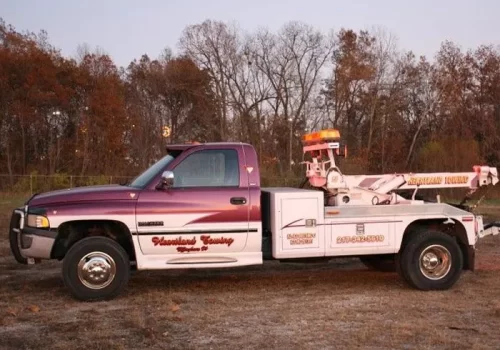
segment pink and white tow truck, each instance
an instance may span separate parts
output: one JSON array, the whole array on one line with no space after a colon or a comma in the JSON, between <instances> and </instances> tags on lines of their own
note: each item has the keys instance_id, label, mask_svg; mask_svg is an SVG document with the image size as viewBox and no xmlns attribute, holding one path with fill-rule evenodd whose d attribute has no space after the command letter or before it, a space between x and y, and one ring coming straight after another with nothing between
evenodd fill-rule
<instances>
[{"instance_id":1,"label":"pink and white tow truck","mask_svg":"<svg viewBox=\"0 0 500 350\"><path fill-rule=\"evenodd\" d=\"M454 173L396 174L351 176L342 174L336 163L336 157L345 155L337 129L328 129L303 136L306 176L312 189L296 188L261 188L258 159L254 147L243 143L214 143L169 145L165 156L127 185L92 186L35 194L23 206L13 211L9 233L12 254L20 264L34 264L46 259L62 259L62 278L73 297L82 300L110 299L120 294L127 285L131 269L143 270L233 267L262 264L264 260L303 261L341 257L359 257L364 263L377 269L394 269L410 286L422 290L443 290L454 286L463 270L474 270L475 244L484 236L498 234L498 224L483 225L483 217L474 214L464 206L441 203L438 195L434 203L415 198L418 189L467 188L469 195L481 187L492 186L499 183L497 169L486 166L475 166L472 172Z\"/></svg>"}]
</instances>

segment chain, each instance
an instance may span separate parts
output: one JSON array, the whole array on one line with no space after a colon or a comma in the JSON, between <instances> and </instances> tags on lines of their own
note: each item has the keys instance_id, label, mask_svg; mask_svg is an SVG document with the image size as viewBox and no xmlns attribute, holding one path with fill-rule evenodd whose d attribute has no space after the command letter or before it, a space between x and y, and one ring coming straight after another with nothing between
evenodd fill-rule
<instances>
[{"instance_id":1,"label":"chain","mask_svg":"<svg viewBox=\"0 0 500 350\"><path fill-rule=\"evenodd\" d=\"M484 193L478 200L471 208L471 212L473 212L477 209L488 193L494 186L489 186L489 189L488 187L486 188Z\"/></svg>"}]
</instances>

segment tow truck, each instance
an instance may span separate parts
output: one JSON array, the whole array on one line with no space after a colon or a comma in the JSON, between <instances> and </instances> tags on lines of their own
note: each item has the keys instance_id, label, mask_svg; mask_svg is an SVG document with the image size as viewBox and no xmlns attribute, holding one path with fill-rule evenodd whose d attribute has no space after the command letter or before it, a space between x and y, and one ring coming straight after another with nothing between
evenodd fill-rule
<instances>
[{"instance_id":1,"label":"tow truck","mask_svg":"<svg viewBox=\"0 0 500 350\"><path fill-rule=\"evenodd\" d=\"M87 301L111 299L121 294L128 283L131 270L151 270L205 268L223 268L263 264L265 260L291 261L343 257L358 257L366 264L376 269L393 269L411 287L421 290L445 290L451 288L460 277L463 270L474 270L475 247L479 238L499 233L498 223L484 224L482 216L476 215L467 206L442 203L438 195L435 201L418 200L416 192L422 189L467 188L469 196L480 188L492 187L499 182L497 169L489 166L474 166L472 172L450 173L411 173L349 176L342 173L335 160L346 156L347 148L341 144L339 130L326 129L306 134L302 138L307 188L272 187L261 189L258 158L255 150L250 144L233 142L175 144L167 146L166 155L128 184L82 187L36 194L12 212L9 235L12 254L20 264L33 264L49 259L62 260L62 276L65 285L74 298Z\"/></svg>"}]
</instances>

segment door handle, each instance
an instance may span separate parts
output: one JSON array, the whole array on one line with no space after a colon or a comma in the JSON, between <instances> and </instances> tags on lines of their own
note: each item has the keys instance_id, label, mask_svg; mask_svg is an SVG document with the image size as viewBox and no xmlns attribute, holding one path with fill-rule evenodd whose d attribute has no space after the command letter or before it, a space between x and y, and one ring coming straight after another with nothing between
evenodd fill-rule
<instances>
[{"instance_id":1,"label":"door handle","mask_svg":"<svg viewBox=\"0 0 500 350\"><path fill-rule=\"evenodd\" d=\"M247 200L245 197L233 197L230 199L230 203L234 205L241 205L246 204Z\"/></svg>"}]
</instances>

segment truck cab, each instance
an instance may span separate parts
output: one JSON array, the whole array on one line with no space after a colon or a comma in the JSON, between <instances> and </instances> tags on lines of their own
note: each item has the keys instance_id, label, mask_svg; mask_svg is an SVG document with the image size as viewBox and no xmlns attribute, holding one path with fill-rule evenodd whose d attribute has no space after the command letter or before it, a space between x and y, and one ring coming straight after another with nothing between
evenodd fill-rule
<instances>
[{"instance_id":1,"label":"truck cab","mask_svg":"<svg viewBox=\"0 0 500 350\"><path fill-rule=\"evenodd\" d=\"M236 266L262 263L261 244L262 235L260 203L260 182L258 164L254 148L249 145L240 143L222 143L224 144L185 145L172 146L168 148L168 155L130 184L130 188L138 188L135 212L135 225L133 238L139 250L135 254L144 257L137 261L138 268L158 268L163 269L170 265L207 267L222 266Z\"/></svg>"}]
</instances>

